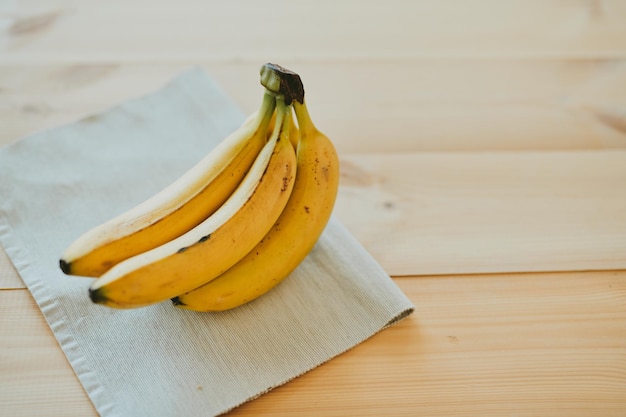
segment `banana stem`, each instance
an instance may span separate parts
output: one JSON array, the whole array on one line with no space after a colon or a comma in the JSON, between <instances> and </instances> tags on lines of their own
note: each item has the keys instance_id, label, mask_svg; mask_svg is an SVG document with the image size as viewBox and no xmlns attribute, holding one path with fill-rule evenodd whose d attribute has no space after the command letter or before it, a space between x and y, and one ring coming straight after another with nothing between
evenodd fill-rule
<instances>
[{"instance_id":1,"label":"banana stem","mask_svg":"<svg viewBox=\"0 0 626 417\"><path fill-rule=\"evenodd\" d=\"M265 128L263 125L269 124L272 115L276 106L276 95L272 92L266 89L263 97L261 105L256 118L256 123L262 127Z\"/></svg>"},{"instance_id":2,"label":"banana stem","mask_svg":"<svg viewBox=\"0 0 626 417\"><path fill-rule=\"evenodd\" d=\"M279 65L270 63L266 63L260 69L261 84L269 90L277 94L282 94L285 98L286 105L290 105L294 101L303 103L304 99L304 88L301 80L298 74Z\"/></svg>"},{"instance_id":3,"label":"banana stem","mask_svg":"<svg viewBox=\"0 0 626 417\"><path fill-rule=\"evenodd\" d=\"M291 111L291 106L286 105L284 98L281 96L275 96L276 108L276 118L275 127L273 132L273 136L280 136L282 132L285 128L285 124L286 120L285 119Z\"/></svg>"},{"instance_id":4,"label":"banana stem","mask_svg":"<svg viewBox=\"0 0 626 417\"><path fill-rule=\"evenodd\" d=\"M281 129L281 135L284 135L287 139L287 140L291 139L289 138L291 131L291 126L293 122L292 117L292 105L286 105L285 112L284 120Z\"/></svg>"},{"instance_id":5,"label":"banana stem","mask_svg":"<svg viewBox=\"0 0 626 417\"><path fill-rule=\"evenodd\" d=\"M281 100L288 106L291 114L291 106L294 109L301 134L304 135L308 132L313 132L318 131L312 121L305 103L305 91L300 76L296 73L279 65L270 63L266 63L261 67L260 72L261 83L266 89L266 91L276 94L276 101ZM277 120L276 127L281 124Z\"/></svg>"},{"instance_id":6,"label":"banana stem","mask_svg":"<svg viewBox=\"0 0 626 417\"><path fill-rule=\"evenodd\" d=\"M304 100L304 98L302 102L294 101L293 106L296 116L300 130L302 134L306 134L306 132L317 131L317 129L314 124L309 114L308 109Z\"/></svg>"}]
</instances>

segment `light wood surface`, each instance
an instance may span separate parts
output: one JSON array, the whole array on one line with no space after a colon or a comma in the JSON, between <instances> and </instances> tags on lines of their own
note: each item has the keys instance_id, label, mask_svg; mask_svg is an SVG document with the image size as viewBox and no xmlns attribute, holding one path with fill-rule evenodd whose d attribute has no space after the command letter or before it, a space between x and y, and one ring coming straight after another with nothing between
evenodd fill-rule
<instances>
[{"instance_id":1,"label":"light wood surface","mask_svg":"<svg viewBox=\"0 0 626 417\"><path fill-rule=\"evenodd\" d=\"M336 214L392 276L418 308L411 317L322 366L230 413L234 416L619 416L626 415L626 54L626 2L619 0L514 1L510 0L288 2L279 0L219 2L193 0L165 1L125 1L20 0L0 2L0 146L32 133L73 121L157 89L181 71L195 66L205 69L246 113L258 106L258 67L270 60L298 70L305 82L310 109L318 124L338 145L343 168ZM33 300L4 252L0 254L0 416L90 416L97 415Z\"/></svg>"}]
</instances>

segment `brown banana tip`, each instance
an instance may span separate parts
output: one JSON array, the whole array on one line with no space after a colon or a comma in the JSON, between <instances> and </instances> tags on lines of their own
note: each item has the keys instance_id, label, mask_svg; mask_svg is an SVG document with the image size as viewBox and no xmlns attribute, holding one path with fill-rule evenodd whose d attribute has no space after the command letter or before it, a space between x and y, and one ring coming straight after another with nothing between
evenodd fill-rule
<instances>
[{"instance_id":1,"label":"brown banana tip","mask_svg":"<svg viewBox=\"0 0 626 417\"><path fill-rule=\"evenodd\" d=\"M297 73L277 64L269 63L265 63L261 69L261 84L272 91L276 93L284 95L286 104L289 105L295 100L302 104L304 103L304 97L305 91L300 77ZM274 83L276 76L279 80L279 86L275 85Z\"/></svg>"},{"instance_id":2,"label":"brown banana tip","mask_svg":"<svg viewBox=\"0 0 626 417\"><path fill-rule=\"evenodd\" d=\"M171 299L171 300L174 306L184 306L185 304L181 301L179 297L178 296Z\"/></svg>"},{"instance_id":3,"label":"brown banana tip","mask_svg":"<svg viewBox=\"0 0 626 417\"><path fill-rule=\"evenodd\" d=\"M59 262L60 269L66 274L69 275L71 274L71 264L70 262L66 262L64 259L60 259Z\"/></svg>"},{"instance_id":4,"label":"brown banana tip","mask_svg":"<svg viewBox=\"0 0 626 417\"><path fill-rule=\"evenodd\" d=\"M93 303L99 304L104 303L107 299L104 293L101 288L95 289L89 288L89 297Z\"/></svg>"}]
</instances>

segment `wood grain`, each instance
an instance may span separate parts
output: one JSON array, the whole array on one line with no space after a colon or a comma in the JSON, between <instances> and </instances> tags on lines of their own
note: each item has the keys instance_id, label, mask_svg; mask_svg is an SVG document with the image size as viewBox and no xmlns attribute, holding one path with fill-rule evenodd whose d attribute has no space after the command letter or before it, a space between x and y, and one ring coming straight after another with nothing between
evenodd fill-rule
<instances>
[{"instance_id":1,"label":"wood grain","mask_svg":"<svg viewBox=\"0 0 626 417\"><path fill-rule=\"evenodd\" d=\"M626 416L626 274L624 268L626 241L626 2L619 0L493 0L304 2L238 0L233 2L125 0L96 1L18 0L0 3L0 147L35 132L68 123L160 88L178 73L196 65L205 69L247 114L256 109L260 98L257 70L263 62L274 61L299 71L306 83L308 103L318 125L335 141L343 162L342 185L336 213L417 305L416 314L319 368L231 412L231 416L405 416ZM16 416L93 416L97 415L41 314L4 252L0 254L0 414Z\"/></svg>"},{"instance_id":2,"label":"wood grain","mask_svg":"<svg viewBox=\"0 0 626 417\"><path fill-rule=\"evenodd\" d=\"M280 0L268 0L262 3L249 0L213 3L190 0L181 3L145 0L92 2L82 8L67 0L19 2L12 10L8 9L8 34L0 52L10 53L5 59L9 61L67 62L80 57L93 62L124 61L212 60L221 61L280 59L317 60L349 60L376 57L380 59L427 57L443 58L465 56L492 57L623 57L626 49L626 5L621 0L547 2L539 0L456 0L443 2L394 0L383 3L372 0L365 0L357 3L323 0L306 5Z\"/></svg>"},{"instance_id":3,"label":"wood grain","mask_svg":"<svg viewBox=\"0 0 626 417\"><path fill-rule=\"evenodd\" d=\"M626 359L626 340L622 334L626 322L626 274L623 270L604 272L420 277L396 278L396 282L417 306L415 314L408 319L381 333L330 362L275 390L231 412L232 416L264 415L289 416L296 414L321 416L386 415L473 416L531 415L554 416L620 415L626 412ZM96 415L90 403L61 353L51 333L26 290L0 291L0 312L5 319L1 322L2 348L6 355L0 375L0 385L11 389L1 391L0 401L9 415L56 415L55 407L67 415ZM41 381L35 386L48 388L33 391L33 380Z\"/></svg>"},{"instance_id":4,"label":"wood grain","mask_svg":"<svg viewBox=\"0 0 626 417\"><path fill-rule=\"evenodd\" d=\"M532 59L427 59L392 61L369 60L357 62L300 62L292 59L279 62L301 73L305 83L308 103L318 125L333 139L340 153L491 150L552 150L626 148L626 60ZM123 101L153 92L182 72L194 67L202 67L247 114L257 109L262 92L258 79L258 69L265 60L231 63L191 61L155 64L90 63L14 65L0 62L0 144L5 144L32 133L74 121L109 108Z\"/></svg>"},{"instance_id":5,"label":"wood grain","mask_svg":"<svg viewBox=\"0 0 626 417\"><path fill-rule=\"evenodd\" d=\"M504 275L426 277L395 280L417 305L416 315L339 357L336 366L323 367L237 410L231 414L240 416L260 414L286 416L297 412L316 415L348 416L355 415L380 416L392 414L396 416L487 416L520 415L564 416L619 415L626 410L626 400L623 396L626 368L622 328L625 315L626 277L622 271L601 273L553 274L525 274L517 279Z\"/></svg>"},{"instance_id":6,"label":"wood grain","mask_svg":"<svg viewBox=\"0 0 626 417\"><path fill-rule=\"evenodd\" d=\"M626 171L626 150L607 151L427 153L354 154L341 158L342 174L335 214L385 269L394 276L407 275L464 274L509 272L626 269ZM23 287L19 279L9 268L8 261L0 258L0 264L5 272L0 277L1 288Z\"/></svg>"},{"instance_id":7,"label":"wood grain","mask_svg":"<svg viewBox=\"0 0 626 417\"><path fill-rule=\"evenodd\" d=\"M626 267L626 151L571 151L567 152L535 152L371 154L345 156L342 161L342 174L336 214L373 256L393 275L471 274L475 273L621 269Z\"/></svg>"}]
</instances>

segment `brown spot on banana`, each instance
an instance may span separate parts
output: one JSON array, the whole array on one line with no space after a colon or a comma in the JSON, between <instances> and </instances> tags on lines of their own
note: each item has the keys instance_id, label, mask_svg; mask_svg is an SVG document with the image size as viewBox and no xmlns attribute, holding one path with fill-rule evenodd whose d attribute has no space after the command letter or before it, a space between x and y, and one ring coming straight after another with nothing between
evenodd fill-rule
<instances>
[{"instance_id":1,"label":"brown spot on banana","mask_svg":"<svg viewBox=\"0 0 626 417\"><path fill-rule=\"evenodd\" d=\"M286 177L286 176L282 178L283 184L280 190L282 192L286 191L289 187L290 182L291 178L292 177Z\"/></svg>"},{"instance_id":2,"label":"brown spot on banana","mask_svg":"<svg viewBox=\"0 0 626 417\"><path fill-rule=\"evenodd\" d=\"M209 235L202 236L197 242L198 243L202 243L206 241L211 238L211 234L207 234ZM180 247L182 248L178 249L176 253L184 253L190 247Z\"/></svg>"}]
</instances>

